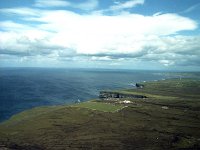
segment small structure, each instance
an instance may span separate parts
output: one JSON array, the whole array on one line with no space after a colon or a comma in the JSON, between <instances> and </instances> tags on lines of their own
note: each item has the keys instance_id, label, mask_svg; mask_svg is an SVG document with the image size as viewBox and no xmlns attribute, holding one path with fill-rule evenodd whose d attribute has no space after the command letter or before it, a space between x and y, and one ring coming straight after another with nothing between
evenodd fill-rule
<instances>
[{"instance_id":1,"label":"small structure","mask_svg":"<svg viewBox=\"0 0 200 150\"><path fill-rule=\"evenodd\" d=\"M162 106L161 108L166 110L170 108L166 106Z\"/></svg>"},{"instance_id":2,"label":"small structure","mask_svg":"<svg viewBox=\"0 0 200 150\"><path fill-rule=\"evenodd\" d=\"M74 102L76 103L80 103L82 101L79 99Z\"/></svg>"},{"instance_id":3,"label":"small structure","mask_svg":"<svg viewBox=\"0 0 200 150\"><path fill-rule=\"evenodd\" d=\"M128 104L132 103L132 102L128 100L123 100L125 101L121 101L118 103L124 104Z\"/></svg>"}]
</instances>

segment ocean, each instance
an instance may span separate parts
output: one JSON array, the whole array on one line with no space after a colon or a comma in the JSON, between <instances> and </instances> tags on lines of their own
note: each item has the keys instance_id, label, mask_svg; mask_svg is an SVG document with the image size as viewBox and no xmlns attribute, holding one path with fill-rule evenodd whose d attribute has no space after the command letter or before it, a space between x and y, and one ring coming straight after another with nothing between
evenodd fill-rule
<instances>
[{"instance_id":1,"label":"ocean","mask_svg":"<svg viewBox=\"0 0 200 150\"><path fill-rule=\"evenodd\" d=\"M150 81L159 80L176 77L178 77L172 73L163 72L157 71L143 71L121 70L92 69L60 69L38 68L1 68L0 71L0 121L6 120L14 114L37 106L56 105L65 104L69 104L73 103L78 100L84 101L92 99L98 98L99 91L104 90L109 90L129 88L134 88L133 85L137 82Z\"/></svg>"}]
</instances>

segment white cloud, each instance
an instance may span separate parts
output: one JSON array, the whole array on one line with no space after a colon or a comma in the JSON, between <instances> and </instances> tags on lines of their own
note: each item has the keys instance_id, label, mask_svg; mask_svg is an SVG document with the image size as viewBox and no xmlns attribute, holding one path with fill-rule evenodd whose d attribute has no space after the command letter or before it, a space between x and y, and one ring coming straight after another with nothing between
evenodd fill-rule
<instances>
[{"instance_id":1,"label":"white cloud","mask_svg":"<svg viewBox=\"0 0 200 150\"><path fill-rule=\"evenodd\" d=\"M1 28L0 47L0 53L3 54L17 55L25 57L35 56L39 56L43 58L48 57L48 59L56 60L58 59L67 60L72 59L77 56L85 58L90 57L92 61L111 61L115 59L123 62L125 58L129 59L136 58L139 60L153 60L167 66L178 64L178 61L184 62L183 59L190 60L195 56L199 56L200 42L200 37L181 36L178 32L186 30L195 30L197 27L197 23L189 18L174 14L159 14L151 16L147 16L136 14L120 14L112 16L91 14L89 15L81 15L70 11L62 10L56 10L52 11L48 10L31 9L25 8L24 9L16 8L12 9L1 9L1 11L5 13L18 15L23 21L27 21L26 25L10 21L4 21L0 22ZM30 21L35 22L35 26L30 26Z\"/></svg>"},{"instance_id":2,"label":"white cloud","mask_svg":"<svg viewBox=\"0 0 200 150\"><path fill-rule=\"evenodd\" d=\"M165 66L169 66L174 64L174 62L170 60L159 60L159 62Z\"/></svg>"},{"instance_id":3,"label":"white cloud","mask_svg":"<svg viewBox=\"0 0 200 150\"><path fill-rule=\"evenodd\" d=\"M1 22L0 23L0 28L6 30L10 30L8 31L12 30L16 30L23 29L28 26L22 24L16 23L12 21L3 21Z\"/></svg>"},{"instance_id":4,"label":"white cloud","mask_svg":"<svg viewBox=\"0 0 200 150\"><path fill-rule=\"evenodd\" d=\"M11 15L15 15L30 16L40 16L40 13L37 13L41 11L37 9L35 9L24 7L17 7L15 8L4 8L0 9L1 14L2 13L5 13Z\"/></svg>"},{"instance_id":5,"label":"white cloud","mask_svg":"<svg viewBox=\"0 0 200 150\"><path fill-rule=\"evenodd\" d=\"M36 0L35 6L38 7L63 7L68 6L71 4L69 2L62 0Z\"/></svg>"},{"instance_id":6,"label":"white cloud","mask_svg":"<svg viewBox=\"0 0 200 150\"><path fill-rule=\"evenodd\" d=\"M121 2L115 3L117 4L112 6L111 5L110 10L115 11L126 9L132 8L138 5L143 5L144 4L144 0L130 0L123 3L119 3Z\"/></svg>"},{"instance_id":7,"label":"white cloud","mask_svg":"<svg viewBox=\"0 0 200 150\"><path fill-rule=\"evenodd\" d=\"M67 7L76 8L84 10L92 10L98 7L98 0L86 0L85 2L79 3L73 3L68 1L62 0L36 0L36 1L34 5L34 6L39 7Z\"/></svg>"},{"instance_id":8,"label":"white cloud","mask_svg":"<svg viewBox=\"0 0 200 150\"><path fill-rule=\"evenodd\" d=\"M41 17L34 18L33 20L42 21L46 24L39 25L38 28L42 30L47 30L56 32L55 36L52 39L54 42L63 46L70 47L76 49L77 53L86 54L93 54L106 53L110 54L123 53L132 53L132 54L140 52L148 41L146 41L146 37L151 35L158 36L164 36L169 35L176 34L180 31L185 30L194 30L198 25L191 19L174 14L166 14L155 16L145 16L133 14L113 16L93 15L80 15L73 13L65 11L55 11L53 12L48 12L44 13Z\"/></svg>"},{"instance_id":9,"label":"white cloud","mask_svg":"<svg viewBox=\"0 0 200 150\"><path fill-rule=\"evenodd\" d=\"M91 60L98 61L108 61L112 60L109 56L105 56L101 57L92 56L91 59Z\"/></svg>"},{"instance_id":10,"label":"white cloud","mask_svg":"<svg viewBox=\"0 0 200 150\"><path fill-rule=\"evenodd\" d=\"M93 10L98 7L98 3L99 4L98 0L87 0L86 2L78 4L74 4L70 6L76 8L77 8L85 10Z\"/></svg>"}]
</instances>

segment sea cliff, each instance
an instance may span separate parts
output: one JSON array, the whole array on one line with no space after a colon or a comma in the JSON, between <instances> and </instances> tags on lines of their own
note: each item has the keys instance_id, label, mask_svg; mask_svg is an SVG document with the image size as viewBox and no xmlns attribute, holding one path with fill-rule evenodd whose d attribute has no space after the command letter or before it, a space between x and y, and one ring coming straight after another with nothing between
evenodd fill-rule
<instances>
[{"instance_id":1,"label":"sea cliff","mask_svg":"<svg viewBox=\"0 0 200 150\"><path fill-rule=\"evenodd\" d=\"M105 91L100 91L99 98L102 99L108 99L112 98L110 99L115 98L147 98L147 96L134 94L127 94L119 92Z\"/></svg>"}]
</instances>

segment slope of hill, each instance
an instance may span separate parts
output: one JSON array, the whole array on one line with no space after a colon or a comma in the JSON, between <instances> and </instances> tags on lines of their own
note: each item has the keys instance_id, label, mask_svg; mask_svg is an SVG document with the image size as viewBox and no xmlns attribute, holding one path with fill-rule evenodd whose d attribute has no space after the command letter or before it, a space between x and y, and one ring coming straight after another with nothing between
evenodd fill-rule
<instances>
[{"instance_id":1,"label":"slope of hill","mask_svg":"<svg viewBox=\"0 0 200 150\"><path fill-rule=\"evenodd\" d=\"M19 150L24 149L31 150L50 149L54 150L73 149L143 149L200 149L200 103L200 80L190 79L181 79L183 80L171 79L173 80L168 80L144 83L144 88L115 91L113 92L130 95L143 95L147 98L133 98L129 97L119 98L109 98L93 100L87 102L71 105L40 107L25 111L15 115L8 120L0 124L0 149L6 149Z\"/></svg>"}]
</instances>

